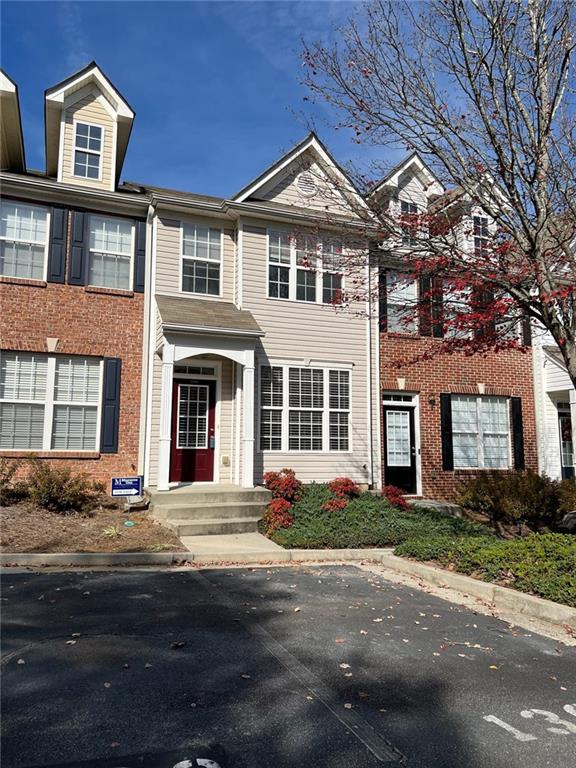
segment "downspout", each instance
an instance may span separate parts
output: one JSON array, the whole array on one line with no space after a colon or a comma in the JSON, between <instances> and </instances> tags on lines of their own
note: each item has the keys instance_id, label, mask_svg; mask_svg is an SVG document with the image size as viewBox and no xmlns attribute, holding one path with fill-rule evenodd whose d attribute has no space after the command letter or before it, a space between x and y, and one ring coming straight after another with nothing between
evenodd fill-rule
<instances>
[{"instance_id":1,"label":"downspout","mask_svg":"<svg viewBox=\"0 0 576 768\"><path fill-rule=\"evenodd\" d=\"M153 326L153 319L152 315L154 306L153 295L155 264L154 252L155 248L154 228L155 220L155 204L149 203L147 215L145 287L144 292L144 333L141 394L140 422L143 426L140 431L139 471L143 476L144 487L148 485L149 477L150 432L151 411L150 394L152 390L152 377L153 373L152 358L155 345L151 337L151 330Z\"/></svg>"},{"instance_id":2,"label":"downspout","mask_svg":"<svg viewBox=\"0 0 576 768\"><path fill-rule=\"evenodd\" d=\"M374 487L373 436L374 427L373 410L373 358L372 319L372 305L371 282L371 269L370 250L368 247L368 266L367 264L368 276L367 280L368 288L368 298L367 302L368 316L368 366L369 370L368 375L368 402L369 422L368 426L369 432L369 485L371 489Z\"/></svg>"}]
</instances>

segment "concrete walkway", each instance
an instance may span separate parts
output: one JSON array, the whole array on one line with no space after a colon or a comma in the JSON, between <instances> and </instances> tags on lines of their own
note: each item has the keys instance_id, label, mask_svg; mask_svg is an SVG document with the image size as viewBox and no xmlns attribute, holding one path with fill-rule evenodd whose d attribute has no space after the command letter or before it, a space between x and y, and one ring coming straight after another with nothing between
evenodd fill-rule
<instances>
[{"instance_id":1,"label":"concrete walkway","mask_svg":"<svg viewBox=\"0 0 576 768\"><path fill-rule=\"evenodd\" d=\"M247 533L188 536L181 537L181 542L191 553L199 555L216 555L230 559L235 555L241 553L273 554L285 550L274 542L257 532Z\"/></svg>"}]
</instances>

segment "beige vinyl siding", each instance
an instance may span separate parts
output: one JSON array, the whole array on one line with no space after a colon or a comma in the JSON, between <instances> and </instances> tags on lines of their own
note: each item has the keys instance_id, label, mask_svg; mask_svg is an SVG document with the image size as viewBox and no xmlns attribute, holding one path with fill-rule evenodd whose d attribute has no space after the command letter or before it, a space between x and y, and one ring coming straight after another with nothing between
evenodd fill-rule
<instances>
[{"instance_id":1,"label":"beige vinyl siding","mask_svg":"<svg viewBox=\"0 0 576 768\"><path fill-rule=\"evenodd\" d=\"M303 482L331 480L338 475L348 475L361 484L368 480L369 448L368 413L368 346L366 317L354 315L364 307L356 307L349 312L336 310L330 306L267 298L267 235L260 222L246 222L243 234L243 308L250 311L266 334L257 350L257 366L285 362L304 367L309 359L310 365L329 368L331 363L351 365L351 409L350 428L351 452L259 452L259 414L256 414L255 480L259 483L263 472L291 466Z\"/></svg>"},{"instance_id":2,"label":"beige vinyl siding","mask_svg":"<svg viewBox=\"0 0 576 768\"><path fill-rule=\"evenodd\" d=\"M167 294L182 294L181 287L182 256L181 249L181 220L159 216L157 229L156 256L156 292ZM202 294L185 294L208 300L221 300L232 301L234 289L234 273L235 251L234 232L228 228L224 228L224 222L216 220L208 220L196 218L186 218L185 221L223 230L222 274L221 296L209 296Z\"/></svg>"},{"instance_id":3,"label":"beige vinyl siding","mask_svg":"<svg viewBox=\"0 0 576 768\"><path fill-rule=\"evenodd\" d=\"M258 199L268 200L278 203L324 211L330 211L350 215L350 207L346 202L336 184L331 182L317 164L306 158L299 158L290 168L279 183L276 179L257 193ZM303 172L309 173L318 187L318 193L311 197L305 196L299 191L297 183L298 176Z\"/></svg>"},{"instance_id":4,"label":"beige vinyl siding","mask_svg":"<svg viewBox=\"0 0 576 768\"><path fill-rule=\"evenodd\" d=\"M99 187L113 190L115 183L114 137L116 129L115 122L109 113L100 102L96 94L89 94L64 110L64 129L62 171L62 182L89 187ZM101 159L101 180L78 177L73 175L75 138L74 131L74 121L84 122L101 126L104 130L104 138Z\"/></svg>"}]
</instances>

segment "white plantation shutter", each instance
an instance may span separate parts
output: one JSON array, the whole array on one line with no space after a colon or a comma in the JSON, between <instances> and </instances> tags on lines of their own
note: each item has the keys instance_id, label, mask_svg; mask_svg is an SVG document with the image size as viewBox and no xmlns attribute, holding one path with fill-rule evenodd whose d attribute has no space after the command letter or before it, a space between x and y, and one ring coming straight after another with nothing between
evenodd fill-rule
<instances>
[{"instance_id":1,"label":"white plantation shutter","mask_svg":"<svg viewBox=\"0 0 576 768\"><path fill-rule=\"evenodd\" d=\"M45 401L47 374L47 357L43 355L37 355L29 353L15 352L3 352L0 356L0 399Z\"/></svg>"},{"instance_id":2,"label":"white plantation shutter","mask_svg":"<svg viewBox=\"0 0 576 768\"><path fill-rule=\"evenodd\" d=\"M350 399L350 375L349 371L330 370L329 375L329 444L330 450L341 451L349 451L349 421Z\"/></svg>"},{"instance_id":3,"label":"white plantation shutter","mask_svg":"<svg viewBox=\"0 0 576 768\"><path fill-rule=\"evenodd\" d=\"M261 407L260 426L260 450L282 450L282 417L283 395L283 368L278 366L261 366L260 371L260 403Z\"/></svg>"},{"instance_id":4,"label":"white plantation shutter","mask_svg":"<svg viewBox=\"0 0 576 768\"><path fill-rule=\"evenodd\" d=\"M100 387L100 361L96 359L70 357L56 359L55 386L54 398L56 401L97 403L99 399Z\"/></svg>"},{"instance_id":5,"label":"white plantation shutter","mask_svg":"<svg viewBox=\"0 0 576 768\"><path fill-rule=\"evenodd\" d=\"M0 403L0 449L41 449L43 445L44 411L44 405L29 403Z\"/></svg>"},{"instance_id":6,"label":"white plantation shutter","mask_svg":"<svg viewBox=\"0 0 576 768\"><path fill-rule=\"evenodd\" d=\"M59 357L19 352L1 352L0 357L0 448L29 450L95 450L98 445L98 416L100 405L101 362L98 358Z\"/></svg>"}]
</instances>

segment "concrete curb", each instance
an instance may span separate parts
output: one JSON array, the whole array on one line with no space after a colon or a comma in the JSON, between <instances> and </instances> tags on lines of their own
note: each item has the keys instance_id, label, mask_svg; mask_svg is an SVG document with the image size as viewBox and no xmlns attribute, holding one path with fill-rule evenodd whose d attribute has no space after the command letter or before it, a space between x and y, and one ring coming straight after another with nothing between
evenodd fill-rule
<instances>
[{"instance_id":1,"label":"concrete curb","mask_svg":"<svg viewBox=\"0 0 576 768\"><path fill-rule=\"evenodd\" d=\"M558 626L576 630L576 609L544 599L419 562L395 556L391 549L365 549L311 550L272 550L265 552L198 554L190 552L142 553L53 553L49 554L21 553L0 555L0 566L41 567L97 566L102 567L137 566L169 566L187 563L205 565L222 563L263 565L279 563L366 562L378 563L391 570L415 577L435 586L448 588L482 600L498 610L509 611Z\"/></svg>"}]
</instances>

